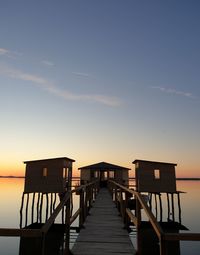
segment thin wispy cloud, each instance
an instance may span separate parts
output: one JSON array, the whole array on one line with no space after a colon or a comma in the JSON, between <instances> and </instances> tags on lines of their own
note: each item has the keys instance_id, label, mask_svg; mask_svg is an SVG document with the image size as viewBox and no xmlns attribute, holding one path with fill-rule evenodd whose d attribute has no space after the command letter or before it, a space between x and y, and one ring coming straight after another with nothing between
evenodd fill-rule
<instances>
[{"instance_id":1,"label":"thin wispy cloud","mask_svg":"<svg viewBox=\"0 0 200 255\"><path fill-rule=\"evenodd\" d=\"M109 106L114 106L112 107L118 106L122 103L121 102L117 97L112 97L103 95L93 94L77 94L71 93L68 91L62 91L58 89L57 88L55 92L54 90L54 93L59 95L59 96L64 98L68 100L71 99L69 100L83 101L96 102Z\"/></svg>"},{"instance_id":2,"label":"thin wispy cloud","mask_svg":"<svg viewBox=\"0 0 200 255\"><path fill-rule=\"evenodd\" d=\"M90 78L90 75L86 73L80 72L73 72L71 73L77 76L80 76L88 78L89 76Z\"/></svg>"},{"instance_id":3,"label":"thin wispy cloud","mask_svg":"<svg viewBox=\"0 0 200 255\"><path fill-rule=\"evenodd\" d=\"M41 77L34 75L23 72L19 70L18 70L8 67L1 65L0 66L0 74L6 75L8 77L15 79L19 79L21 80L33 82L33 83L43 85L47 83L47 81Z\"/></svg>"},{"instance_id":4,"label":"thin wispy cloud","mask_svg":"<svg viewBox=\"0 0 200 255\"><path fill-rule=\"evenodd\" d=\"M55 65L52 61L44 60L42 62L43 65L51 67L55 66Z\"/></svg>"},{"instance_id":5,"label":"thin wispy cloud","mask_svg":"<svg viewBox=\"0 0 200 255\"><path fill-rule=\"evenodd\" d=\"M170 88L168 88L157 86L153 86L150 88L155 89L162 91L164 93L173 94L186 97L191 98L195 98L195 96L190 92L186 92Z\"/></svg>"},{"instance_id":6,"label":"thin wispy cloud","mask_svg":"<svg viewBox=\"0 0 200 255\"><path fill-rule=\"evenodd\" d=\"M2 48L0 48L0 55L8 55L9 54L9 50Z\"/></svg>"},{"instance_id":7,"label":"thin wispy cloud","mask_svg":"<svg viewBox=\"0 0 200 255\"><path fill-rule=\"evenodd\" d=\"M3 66L0 66L0 74L15 79L31 82L32 84L33 85L38 87L54 95L62 98L66 100L81 101L94 102L109 106L115 107L121 105L121 102L119 98L115 97L97 94L78 94L65 90L63 90L56 86L45 78L35 75L23 72L22 71Z\"/></svg>"},{"instance_id":8,"label":"thin wispy cloud","mask_svg":"<svg viewBox=\"0 0 200 255\"><path fill-rule=\"evenodd\" d=\"M10 49L0 48L0 56L5 56L11 58L16 58L17 56L21 56L22 54L18 52L9 50Z\"/></svg>"}]
</instances>

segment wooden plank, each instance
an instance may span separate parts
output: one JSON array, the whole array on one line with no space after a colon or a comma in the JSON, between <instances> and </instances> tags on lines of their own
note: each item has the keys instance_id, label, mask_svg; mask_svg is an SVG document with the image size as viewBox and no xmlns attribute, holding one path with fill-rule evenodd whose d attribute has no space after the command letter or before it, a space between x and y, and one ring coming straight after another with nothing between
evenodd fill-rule
<instances>
[{"instance_id":1,"label":"wooden plank","mask_svg":"<svg viewBox=\"0 0 200 255\"><path fill-rule=\"evenodd\" d=\"M73 255L97 255L101 254L105 255L122 254L131 255L135 254L135 250L132 244L127 231L124 229L124 225L117 209L115 205L112 200L108 190L106 189L101 189L94 204L90 211L90 215L86 219L84 226L85 228L81 229L80 233L72 249Z\"/></svg>"},{"instance_id":2,"label":"wooden plank","mask_svg":"<svg viewBox=\"0 0 200 255\"><path fill-rule=\"evenodd\" d=\"M12 229L4 228L0 228L0 236L13 236L30 237L35 237L42 236L42 234L41 230L35 229Z\"/></svg>"},{"instance_id":3,"label":"wooden plank","mask_svg":"<svg viewBox=\"0 0 200 255\"><path fill-rule=\"evenodd\" d=\"M183 240L186 241L200 241L200 234L198 233L165 233L163 237L164 240L173 241Z\"/></svg>"}]
</instances>

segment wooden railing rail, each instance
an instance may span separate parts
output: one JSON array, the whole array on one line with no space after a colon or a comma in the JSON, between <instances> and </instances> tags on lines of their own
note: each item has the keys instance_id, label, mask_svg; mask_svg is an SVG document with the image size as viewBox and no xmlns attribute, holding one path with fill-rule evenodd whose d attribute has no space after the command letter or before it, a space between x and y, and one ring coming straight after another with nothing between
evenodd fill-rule
<instances>
[{"instance_id":1,"label":"wooden railing rail","mask_svg":"<svg viewBox=\"0 0 200 255\"><path fill-rule=\"evenodd\" d=\"M5 236L9 237L13 236L17 237L41 237L43 241L47 233L61 211L65 208L65 218L64 222L65 226L65 255L70 255L71 253L69 247L70 230L70 226L79 216L79 228L82 227L86 217L88 215L90 207L91 207L92 203L95 199L99 189L99 181L95 181L90 183L80 186L70 191L66 192L63 198L50 216L46 221L44 225L40 229L10 228L0 228L0 236ZM80 200L79 207L73 215L71 215L70 210L70 205L73 193L80 195ZM42 249L42 255L44 254L44 246ZM22 214L22 207L20 210L20 214ZM43 245L46 242L42 241Z\"/></svg>"},{"instance_id":2,"label":"wooden railing rail","mask_svg":"<svg viewBox=\"0 0 200 255\"><path fill-rule=\"evenodd\" d=\"M54 222L59 213L62 209L66 203L70 198L70 192L69 192L67 193L66 193L64 197L56 208L53 213L42 228L41 227L41 231L44 233L47 233L49 229Z\"/></svg>"},{"instance_id":3,"label":"wooden railing rail","mask_svg":"<svg viewBox=\"0 0 200 255\"><path fill-rule=\"evenodd\" d=\"M115 202L117 207L118 207L120 213L123 218L125 223L129 221L133 222L137 228L139 228L141 223L141 209L144 209L145 212L156 234L159 239L160 245L160 255L165 255L166 253L165 244L166 246L166 241L200 241L200 233L165 233L155 217L144 199L140 193L126 187L114 181L110 180L109 180L108 184L109 186L108 187ZM134 196L136 200L136 205L135 216L133 213L128 207L127 209L127 197L132 197L130 196ZM125 195L125 199L123 199L123 192Z\"/></svg>"}]
</instances>

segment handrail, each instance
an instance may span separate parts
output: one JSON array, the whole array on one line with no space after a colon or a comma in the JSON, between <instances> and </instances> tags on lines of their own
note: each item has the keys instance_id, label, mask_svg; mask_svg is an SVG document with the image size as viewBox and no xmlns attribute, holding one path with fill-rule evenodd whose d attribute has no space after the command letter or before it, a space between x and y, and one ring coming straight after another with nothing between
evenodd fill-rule
<instances>
[{"instance_id":1,"label":"handrail","mask_svg":"<svg viewBox=\"0 0 200 255\"><path fill-rule=\"evenodd\" d=\"M163 229L161 227L157 221L155 217L147 205L144 199L141 195L140 193L136 192L135 193L135 194L140 203L140 204L145 211L151 223L151 224L155 231L158 237L161 238L161 237L164 233Z\"/></svg>"},{"instance_id":2,"label":"handrail","mask_svg":"<svg viewBox=\"0 0 200 255\"><path fill-rule=\"evenodd\" d=\"M81 211L80 208L79 208L70 219L70 225L74 222L79 215Z\"/></svg>"},{"instance_id":3,"label":"handrail","mask_svg":"<svg viewBox=\"0 0 200 255\"><path fill-rule=\"evenodd\" d=\"M123 191L128 192L133 195L135 195L138 200L139 200L140 204L145 211L151 223L151 224L155 231L158 237L159 237L160 239L162 234L163 236L164 232L158 223L155 217L151 211L150 210L145 201L139 192L137 192L133 190L131 190L116 182L111 180L108 181L114 184L118 187L122 189Z\"/></svg>"},{"instance_id":4,"label":"handrail","mask_svg":"<svg viewBox=\"0 0 200 255\"><path fill-rule=\"evenodd\" d=\"M69 192L67 193L66 193L64 197L56 208L53 213L42 228L41 227L41 231L44 233L48 233L47 232L51 226L54 222L57 216L65 204L70 198L70 192Z\"/></svg>"},{"instance_id":5,"label":"handrail","mask_svg":"<svg viewBox=\"0 0 200 255\"><path fill-rule=\"evenodd\" d=\"M135 196L137 201L139 202L138 206L144 209L145 212L152 226L160 241L160 255L165 254L165 248L164 250L165 245L164 241L200 241L200 233L165 233L153 214L148 206L146 202L140 193L134 190L130 189L129 189L118 183L112 180L109 180L109 184L111 185L111 189L112 189L114 185L116 187L120 190L116 190L118 191L128 193ZM126 214L125 217L129 217L129 219L133 221L138 227L140 224L141 218L140 220L140 215L136 216L132 213L130 209L126 208L125 209ZM136 204L136 211L140 210L140 208L137 208L137 202Z\"/></svg>"},{"instance_id":6,"label":"handrail","mask_svg":"<svg viewBox=\"0 0 200 255\"><path fill-rule=\"evenodd\" d=\"M45 236L48 232L50 228L55 221L58 215L64 207L66 204L67 206L66 208L67 212L67 216L65 224L68 224L66 225L66 229L65 231L68 236L65 237L65 243L67 238L69 239L69 236L70 226L77 218L79 215L79 227L82 227L82 223L83 224L88 212L92 202L95 199L98 188L99 190L98 181L93 181L93 182L82 185L74 189L67 192L66 193L63 198L46 221L44 225L39 229L35 229L13 228L0 228L0 236L4 236L35 237L39 237L44 238ZM83 201L81 201L80 206L73 215L70 215L69 210L70 203L71 199L73 193L79 194L83 199ZM64 254L70 254L69 247L68 243L67 242L66 253ZM20 210L20 214L22 214L22 207Z\"/></svg>"}]
</instances>

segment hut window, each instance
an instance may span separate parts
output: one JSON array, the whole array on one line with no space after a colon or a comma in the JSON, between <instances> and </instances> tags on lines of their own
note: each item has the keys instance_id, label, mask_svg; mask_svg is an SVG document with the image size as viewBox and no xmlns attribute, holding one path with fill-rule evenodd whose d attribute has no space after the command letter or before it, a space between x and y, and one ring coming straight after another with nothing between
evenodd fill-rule
<instances>
[{"instance_id":1,"label":"hut window","mask_svg":"<svg viewBox=\"0 0 200 255\"><path fill-rule=\"evenodd\" d=\"M98 171L95 171L94 173L94 177L97 178L98 178Z\"/></svg>"},{"instance_id":2,"label":"hut window","mask_svg":"<svg viewBox=\"0 0 200 255\"><path fill-rule=\"evenodd\" d=\"M156 179L160 179L160 170L158 169L154 169L154 178Z\"/></svg>"},{"instance_id":3,"label":"hut window","mask_svg":"<svg viewBox=\"0 0 200 255\"><path fill-rule=\"evenodd\" d=\"M44 169L43 167L43 172L42 173L43 177L47 177L48 171L49 170L45 167Z\"/></svg>"},{"instance_id":4,"label":"hut window","mask_svg":"<svg viewBox=\"0 0 200 255\"><path fill-rule=\"evenodd\" d=\"M68 170L67 172L68 168L63 168L63 179L67 179L67 174Z\"/></svg>"},{"instance_id":5,"label":"hut window","mask_svg":"<svg viewBox=\"0 0 200 255\"><path fill-rule=\"evenodd\" d=\"M114 176L114 171L110 171L109 174L109 178L112 178L113 180Z\"/></svg>"},{"instance_id":6,"label":"hut window","mask_svg":"<svg viewBox=\"0 0 200 255\"><path fill-rule=\"evenodd\" d=\"M104 175L104 180L107 180L108 176L108 172L104 172L103 177Z\"/></svg>"}]
</instances>

